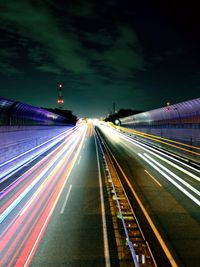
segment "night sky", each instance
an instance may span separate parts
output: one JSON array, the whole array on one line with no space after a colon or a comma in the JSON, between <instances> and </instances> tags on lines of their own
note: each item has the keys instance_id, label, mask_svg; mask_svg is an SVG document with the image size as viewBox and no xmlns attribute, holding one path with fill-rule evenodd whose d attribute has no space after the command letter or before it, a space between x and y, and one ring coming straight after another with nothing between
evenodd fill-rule
<instances>
[{"instance_id":1,"label":"night sky","mask_svg":"<svg viewBox=\"0 0 200 267\"><path fill-rule=\"evenodd\" d=\"M63 82L63 97L65 101L64 108L70 110L76 115L83 117L105 116L112 111L113 101L116 105L116 109L125 108L148 110L164 106L168 102L175 103L199 97L200 93L200 19L197 1L145 1L141 0L131 1L103 0L99 1L91 0L55 0L0 0L0 96L24 102L35 106L56 108L57 90L57 82Z\"/></svg>"}]
</instances>

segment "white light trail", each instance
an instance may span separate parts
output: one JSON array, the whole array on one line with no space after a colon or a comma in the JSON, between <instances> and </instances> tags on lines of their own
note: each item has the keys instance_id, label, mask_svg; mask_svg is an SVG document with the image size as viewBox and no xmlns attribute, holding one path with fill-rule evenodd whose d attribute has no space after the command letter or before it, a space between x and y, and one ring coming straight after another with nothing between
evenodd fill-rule
<instances>
[{"instance_id":1,"label":"white light trail","mask_svg":"<svg viewBox=\"0 0 200 267\"><path fill-rule=\"evenodd\" d=\"M168 160L163 157L162 157L157 154L153 152L150 153L155 156L163 161L164 161L175 168L183 172L191 177L196 180L200 182L200 177L199 177L192 173L186 170L174 163Z\"/></svg>"},{"instance_id":2,"label":"white light trail","mask_svg":"<svg viewBox=\"0 0 200 267\"><path fill-rule=\"evenodd\" d=\"M58 154L52 161L38 176L21 194L12 202L12 204L5 209L0 216L0 222L1 224L4 220L12 211L22 200L32 189L42 178L50 169L58 160L64 151L66 151L74 141L77 138L75 134L71 139L66 145Z\"/></svg>"},{"instance_id":3,"label":"white light trail","mask_svg":"<svg viewBox=\"0 0 200 267\"><path fill-rule=\"evenodd\" d=\"M186 167L195 171L196 172L200 173L200 170L189 165L183 162L178 160L173 157L166 154L153 148L148 146L149 145L143 144L141 145L138 141L134 140L133 139L123 135L124 134L120 134L122 138L128 141L145 150L152 154L153 154L158 157L160 156L158 154L164 155L163 156L171 159L172 160L177 162ZM182 171L184 170L185 173L190 173L191 177L193 177L195 179L200 181L200 178L197 176L184 169L179 166L175 164L174 163L174 167ZM171 164L172 166L172 162L170 162ZM152 152L155 151L156 153ZM167 161L166 158L165 160ZM163 157L162 159L164 159Z\"/></svg>"},{"instance_id":4,"label":"white light trail","mask_svg":"<svg viewBox=\"0 0 200 267\"><path fill-rule=\"evenodd\" d=\"M192 191L198 195L199 196L200 196L200 192L195 188L188 183L182 179L177 175L168 169L157 161L148 155L148 154L145 153L143 154L153 162L158 165L158 166L164 170L176 179L181 183L187 187Z\"/></svg>"},{"instance_id":5,"label":"white light trail","mask_svg":"<svg viewBox=\"0 0 200 267\"><path fill-rule=\"evenodd\" d=\"M166 159L164 157L166 157L181 164L190 169L195 171L196 172L200 173L200 170L191 166L168 155L149 146L145 144L141 144L137 141L125 135L120 133L117 131L113 129L112 130L114 132L121 136L122 140L123 139L130 142L148 152L164 161L174 167L188 175L194 179L200 182L200 177L192 173L181 167ZM108 128L109 128L109 134L111 134L110 130L112 129L110 127L106 126L102 126L100 127L105 129L104 130L108 131L107 127ZM158 154L163 155L163 157L159 156ZM156 152L153 152L154 151Z\"/></svg>"},{"instance_id":6,"label":"white light trail","mask_svg":"<svg viewBox=\"0 0 200 267\"><path fill-rule=\"evenodd\" d=\"M20 216L22 216L33 202L36 198L40 192L43 188L43 184L42 184L35 193L28 203L25 207L20 214Z\"/></svg>"},{"instance_id":7,"label":"white light trail","mask_svg":"<svg viewBox=\"0 0 200 267\"><path fill-rule=\"evenodd\" d=\"M139 156L155 169L161 174L170 182L182 192L187 196L194 202L199 206L200 206L200 201L196 198L190 193L180 185L164 172L157 166L144 156L142 154L138 153Z\"/></svg>"},{"instance_id":8,"label":"white light trail","mask_svg":"<svg viewBox=\"0 0 200 267\"><path fill-rule=\"evenodd\" d=\"M68 135L71 133L75 132L78 128L79 127L73 127L73 128L66 131L57 135L50 139L28 150L21 154L16 156L17 157L12 158L9 160L0 164L0 168L9 164L12 162L15 162L15 164L14 164L3 172L1 173L0 178L0 183L4 182L7 179L29 163L31 162L40 155L46 151L51 148L66 137ZM14 161L21 158L27 154L26 159L22 160L18 163ZM35 151L34 153L36 153L34 155L30 154L30 155L28 154L32 152ZM37 149L40 148L40 149L37 153ZM46 146L43 148L41 147Z\"/></svg>"}]
</instances>

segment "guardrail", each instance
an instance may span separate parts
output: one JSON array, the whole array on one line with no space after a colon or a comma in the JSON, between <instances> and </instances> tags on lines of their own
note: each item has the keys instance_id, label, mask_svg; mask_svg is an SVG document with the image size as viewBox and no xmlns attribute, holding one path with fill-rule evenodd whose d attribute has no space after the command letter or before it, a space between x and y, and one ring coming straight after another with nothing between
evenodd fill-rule
<instances>
[{"instance_id":1,"label":"guardrail","mask_svg":"<svg viewBox=\"0 0 200 267\"><path fill-rule=\"evenodd\" d=\"M111 152L104 142L103 142L98 135L99 140L99 144L101 151L103 155L103 161L105 166L106 174L107 178L111 184L112 188L113 198L116 202L117 206L117 218L121 219L127 244L129 248L133 262L135 267L146 266L157 266L147 242L143 234L136 217L127 196L116 170L112 162L111 156Z\"/></svg>"}]
</instances>

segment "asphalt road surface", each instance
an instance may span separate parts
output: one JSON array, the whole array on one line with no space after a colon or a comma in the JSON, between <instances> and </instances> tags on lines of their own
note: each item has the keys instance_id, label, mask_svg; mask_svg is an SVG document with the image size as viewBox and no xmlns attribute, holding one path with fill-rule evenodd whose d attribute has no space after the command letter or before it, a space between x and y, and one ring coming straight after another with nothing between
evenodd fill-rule
<instances>
[{"instance_id":1,"label":"asphalt road surface","mask_svg":"<svg viewBox=\"0 0 200 267\"><path fill-rule=\"evenodd\" d=\"M166 246L169 250L173 258L178 266L190 266L195 267L200 266L200 201L200 173L199 169L191 168L187 164L179 162L172 156L168 156L154 149L149 148L136 141L121 135L120 133L106 126L100 125L99 128L103 137L113 154L116 160L130 182L133 190L139 198L144 208L153 222ZM148 237L148 233L146 233L146 237L155 256L156 250L154 245ZM145 235L145 229L143 231Z\"/></svg>"},{"instance_id":2,"label":"asphalt road surface","mask_svg":"<svg viewBox=\"0 0 200 267\"><path fill-rule=\"evenodd\" d=\"M100 197L99 176L99 171L94 137L92 134L92 128L87 129L85 124L72 135L37 163L16 179L1 189L1 213L0 217L1 225L1 266L5 267L12 266L106 266L105 254L109 254L104 238L106 234L103 232L102 215L102 202Z\"/></svg>"},{"instance_id":3,"label":"asphalt road surface","mask_svg":"<svg viewBox=\"0 0 200 267\"><path fill-rule=\"evenodd\" d=\"M63 191L47 229L39 245L36 253L32 261L30 266L71 266L75 267L82 266L105 266L104 253L101 206L99 186L97 159L94 138L87 134L77 160Z\"/></svg>"},{"instance_id":4,"label":"asphalt road surface","mask_svg":"<svg viewBox=\"0 0 200 267\"><path fill-rule=\"evenodd\" d=\"M24 173L1 189L0 196L0 223L1 246L0 257L2 267L15 266L57 266L78 267L95 266L100 267L119 266L116 253L115 240L109 220L106 195L102 196L102 182L104 184L102 176L102 167L99 163L98 155L92 125L82 125L76 132L44 157ZM164 243L163 248L165 252L169 250L169 257L173 259L172 266L188 266L195 267L200 266L200 256L199 252L200 242L200 184L200 173L198 169L193 168L169 155L164 154L156 150L122 135L108 127L101 126L101 134L114 156L118 164L130 182L133 194L137 195L143 208L159 233L157 237L160 243ZM154 255L159 259L156 246L148 233L147 229L142 229ZM161 260L157 266L163 266Z\"/></svg>"}]
</instances>

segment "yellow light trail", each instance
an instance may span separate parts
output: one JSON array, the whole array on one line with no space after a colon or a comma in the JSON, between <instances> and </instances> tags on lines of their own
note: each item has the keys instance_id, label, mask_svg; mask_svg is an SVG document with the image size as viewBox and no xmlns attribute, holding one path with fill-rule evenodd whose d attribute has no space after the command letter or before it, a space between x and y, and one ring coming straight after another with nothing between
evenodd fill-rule
<instances>
[{"instance_id":1,"label":"yellow light trail","mask_svg":"<svg viewBox=\"0 0 200 267\"><path fill-rule=\"evenodd\" d=\"M147 133L137 131L130 129L129 129L122 127L118 128L128 133L133 133L139 136L144 137L151 140L156 141L160 143L167 144L169 146L174 147L187 152L193 154L200 156L200 153L193 151L190 150L173 144L170 144L170 142L172 143L179 144L179 145L195 149L196 150L200 150L200 148L195 146L193 146L186 144L173 140L172 140L165 138L156 136L149 134L145 134ZM166 141L161 141L164 140Z\"/></svg>"},{"instance_id":2,"label":"yellow light trail","mask_svg":"<svg viewBox=\"0 0 200 267\"><path fill-rule=\"evenodd\" d=\"M146 218L153 231L159 242L168 259L171 264L172 267L178 267L178 266L168 248L161 236L153 222L150 217L144 206L140 200L137 194L133 188L129 180L124 172L116 159L112 153L112 155L116 163L124 177L130 189L138 203Z\"/></svg>"}]
</instances>

